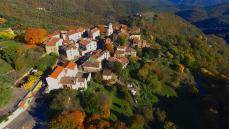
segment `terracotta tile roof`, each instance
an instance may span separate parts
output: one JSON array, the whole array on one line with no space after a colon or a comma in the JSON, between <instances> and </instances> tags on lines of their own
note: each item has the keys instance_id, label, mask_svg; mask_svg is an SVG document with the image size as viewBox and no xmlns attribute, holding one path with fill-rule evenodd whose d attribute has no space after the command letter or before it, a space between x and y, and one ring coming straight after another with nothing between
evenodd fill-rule
<instances>
[{"instance_id":1,"label":"terracotta tile roof","mask_svg":"<svg viewBox=\"0 0 229 129\"><path fill-rule=\"evenodd\" d=\"M63 43L63 45L71 44L72 42L68 40L64 40Z\"/></svg>"},{"instance_id":2,"label":"terracotta tile roof","mask_svg":"<svg viewBox=\"0 0 229 129\"><path fill-rule=\"evenodd\" d=\"M108 58L108 61L113 62L119 61L118 58L113 57L109 57L111 58Z\"/></svg>"},{"instance_id":3,"label":"terracotta tile roof","mask_svg":"<svg viewBox=\"0 0 229 129\"><path fill-rule=\"evenodd\" d=\"M129 60L127 58L123 57L121 58L119 58L119 60L123 65L129 62Z\"/></svg>"},{"instance_id":4,"label":"terracotta tile roof","mask_svg":"<svg viewBox=\"0 0 229 129\"><path fill-rule=\"evenodd\" d=\"M73 68L77 67L77 64L71 61L67 62L63 65L65 68L71 69L75 69Z\"/></svg>"},{"instance_id":5,"label":"terracotta tile roof","mask_svg":"<svg viewBox=\"0 0 229 129\"><path fill-rule=\"evenodd\" d=\"M81 27L77 28L79 29L75 29L69 30L67 34L70 35L77 33L82 33L86 31L85 28Z\"/></svg>"},{"instance_id":6,"label":"terracotta tile roof","mask_svg":"<svg viewBox=\"0 0 229 129\"><path fill-rule=\"evenodd\" d=\"M78 42L82 45L85 46L89 44L90 42L90 40L88 39L82 39Z\"/></svg>"},{"instance_id":7,"label":"terracotta tile roof","mask_svg":"<svg viewBox=\"0 0 229 129\"><path fill-rule=\"evenodd\" d=\"M76 34L74 33L79 33L79 31L77 30L70 30L66 33L69 35Z\"/></svg>"},{"instance_id":8,"label":"terracotta tile roof","mask_svg":"<svg viewBox=\"0 0 229 129\"><path fill-rule=\"evenodd\" d=\"M57 42L61 39L57 38L51 38L47 40L44 44L47 46L56 46L56 42Z\"/></svg>"},{"instance_id":9,"label":"terracotta tile roof","mask_svg":"<svg viewBox=\"0 0 229 129\"><path fill-rule=\"evenodd\" d=\"M107 69L105 70L103 70L103 75L106 76L111 76L112 75L112 71Z\"/></svg>"},{"instance_id":10,"label":"terracotta tile roof","mask_svg":"<svg viewBox=\"0 0 229 129\"><path fill-rule=\"evenodd\" d=\"M53 33L48 35L48 37L57 36L55 35L60 35L62 33L60 31L57 31L53 32Z\"/></svg>"},{"instance_id":11,"label":"terracotta tile roof","mask_svg":"<svg viewBox=\"0 0 229 129\"><path fill-rule=\"evenodd\" d=\"M60 66L57 66L55 70L54 70L50 76L50 77L55 78L57 78L62 71L63 71L64 67Z\"/></svg>"},{"instance_id":12,"label":"terracotta tile roof","mask_svg":"<svg viewBox=\"0 0 229 129\"><path fill-rule=\"evenodd\" d=\"M85 82L85 78L79 78L78 77L77 82Z\"/></svg>"},{"instance_id":13,"label":"terracotta tile roof","mask_svg":"<svg viewBox=\"0 0 229 129\"><path fill-rule=\"evenodd\" d=\"M108 60L108 61L113 62L113 63L117 61L121 63L123 65L127 64L129 62L128 58L124 57L120 58L110 57Z\"/></svg>"},{"instance_id":14,"label":"terracotta tile roof","mask_svg":"<svg viewBox=\"0 0 229 129\"><path fill-rule=\"evenodd\" d=\"M126 49L126 46L118 46L117 49Z\"/></svg>"},{"instance_id":15,"label":"terracotta tile roof","mask_svg":"<svg viewBox=\"0 0 229 129\"><path fill-rule=\"evenodd\" d=\"M100 49L99 48L93 56L91 56L91 59L95 59L95 60L102 56L103 55L105 51L103 51Z\"/></svg>"},{"instance_id":16,"label":"terracotta tile roof","mask_svg":"<svg viewBox=\"0 0 229 129\"><path fill-rule=\"evenodd\" d=\"M131 27L130 30L132 33L140 33L141 29L139 27L133 26L135 27Z\"/></svg>"},{"instance_id":17,"label":"terracotta tile roof","mask_svg":"<svg viewBox=\"0 0 229 129\"><path fill-rule=\"evenodd\" d=\"M77 49L77 48L74 43L69 43L71 44L67 44L63 46L63 48L65 51L68 50L73 49Z\"/></svg>"},{"instance_id":18,"label":"terracotta tile roof","mask_svg":"<svg viewBox=\"0 0 229 129\"><path fill-rule=\"evenodd\" d=\"M99 65L101 65L97 62L86 62L82 65L85 67L99 68Z\"/></svg>"},{"instance_id":19,"label":"terracotta tile roof","mask_svg":"<svg viewBox=\"0 0 229 129\"><path fill-rule=\"evenodd\" d=\"M62 77L60 81L61 84L68 84L72 85L76 84L77 78L73 77Z\"/></svg>"},{"instance_id":20,"label":"terracotta tile roof","mask_svg":"<svg viewBox=\"0 0 229 129\"><path fill-rule=\"evenodd\" d=\"M96 27L92 29L91 32L92 33L99 31L100 30Z\"/></svg>"},{"instance_id":21,"label":"terracotta tile roof","mask_svg":"<svg viewBox=\"0 0 229 129\"><path fill-rule=\"evenodd\" d=\"M125 52L123 51L117 50L116 49L115 54L125 54Z\"/></svg>"},{"instance_id":22,"label":"terracotta tile roof","mask_svg":"<svg viewBox=\"0 0 229 129\"><path fill-rule=\"evenodd\" d=\"M130 47L128 47L127 50L129 52L136 52L136 50Z\"/></svg>"},{"instance_id":23,"label":"terracotta tile roof","mask_svg":"<svg viewBox=\"0 0 229 129\"><path fill-rule=\"evenodd\" d=\"M82 33L85 32L85 28L81 27L80 26L77 30Z\"/></svg>"}]
</instances>

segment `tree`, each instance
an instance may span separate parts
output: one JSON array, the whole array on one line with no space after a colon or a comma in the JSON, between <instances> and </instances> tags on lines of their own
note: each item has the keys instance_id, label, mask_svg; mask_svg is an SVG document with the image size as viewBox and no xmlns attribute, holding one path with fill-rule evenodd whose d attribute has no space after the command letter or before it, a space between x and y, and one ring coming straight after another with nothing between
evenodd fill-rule
<instances>
[{"instance_id":1,"label":"tree","mask_svg":"<svg viewBox=\"0 0 229 129\"><path fill-rule=\"evenodd\" d=\"M0 32L0 39L14 39L16 36L17 35L12 32Z\"/></svg>"},{"instance_id":2,"label":"tree","mask_svg":"<svg viewBox=\"0 0 229 129\"><path fill-rule=\"evenodd\" d=\"M116 61L115 63L114 61L114 71L118 74L120 74L122 70L122 64L120 62Z\"/></svg>"},{"instance_id":3,"label":"tree","mask_svg":"<svg viewBox=\"0 0 229 129\"><path fill-rule=\"evenodd\" d=\"M82 123L83 125L84 118L83 113L79 111L74 111L76 112L68 113L64 113L60 115L56 118L52 120L51 119L50 126L51 128L56 129L74 129L79 128L83 126Z\"/></svg>"},{"instance_id":4,"label":"tree","mask_svg":"<svg viewBox=\"0 0 229 129\"><path fill-rule=\"evenodd\" d=\"M15 61L15 65L14 63L15 67L15 70L19 71L20 70L25 66L25 62L24 62L23 58L17 58Z\"/></svg>"},{"instance_id":5,"label":"tree","mask_svg":"<svg viewBox=\"0 0 229 129\"><path fill-rule=\"evenodd\" d=\"M110 111L112 103L112 101L111 97L106 94L101 94L100 99L102 99L102 103L101 110L103 119L104 118L109 118L110 116Z\"/></svg>"},{"instance_id":6,"label":"tree","mask_svg":"<svg viewBox=\"0 0 229 129\"><path fill-rule=\"evenodd\" d=\"M45 29L35 28L30 28L26 30L24 39L26 43L26 44L33 45L41 44L45 39L48 33L47 32Z\"/></svg>"},{"instance_id":7,"label":"tree","mask_svg":"<svg viewBox=\"0 0 229 129\"><path fill-rule=\"evenodd\" d=\"M147 106L146 108L146 106L141 109L143 110L141 110L144 117L146 121L150 121L154 119L153 112L153 110L151 106Z\"/></svg>"},{"instance_id":8,"label":"tree","mask_svg":"<svg viewBox=\"0 0 229 129\"><path fill-rule=\"evenodd\" d=\"M52 98L51 97L51 102L49 106L49 113L51 113L51 115L55 115L64 111L71 111L80 110L81 108L79 99L77 98L76 97L77 92L74 90L69 89L65 89L63 90L53 91L54 95L52 95L52 92L50 93Z\"/></svg>"},{"instance_id":9,"label":"tree","mask_svg":"<svg viewBox=\"0 0 229 129\"><path fill-rule=\"evenodd\" d=\"M120 74L120 78L121 77L125 80L127 80L129 77L129 73L128 69L123 69L125 70L121 70Z\"/></svg>"},{"instance_id":10,"label":"tree","mask_svg":"<svg viewBox=\"0 0 229 129\"><path fill-rule=\"evenodd\" d=\"M2 107L9 102L10 99L12 94L12 90L11 86L10 88L11 84L5 80L1 78L0 79L0 101L1 99L0 103L0 107Z\"/></svg>"},{"instance_id":11,"label":"tree","mask_svg":"<svg viewBox=\"0 0 229 129\"><path fill-rule=\"evenodd\" d=\"M45 55L47 56L43 57L40 59L38 61L35 65L36 68L40 71L44 71L48 68L50 67L50 68L54 65L58 58L58 55L54 54L56 53L52 53L49 55Z\"/></svg>"},{"instance_id":12,"label":"tree","mask_svg":"<svg viewBox=\"0 0 229 129\"><path fill-rule=\"evenodd\" d=\"M100 72L96 72L94 76L94 79L93 80L97 83L102 84L103 78L102 80L102 76Z\"/></svg>"},{"instance_id":13,"label":"tree","mask_svg":"<svg viewBox=\"0 0 229 129\"><path fill-rule=\"evenodd\" d=\"M5 48L4 49L0 51L0 57L3 59L8 63L15 68L15 63L18 57L22 55L23 51L24 50L20 47L12 46Z\"/></svg>"},{"instance_id":14,"label":"tree","mask_svg":"<svg viewBox=\"0 0 229 129\"><path fill-rule=\"evenodd\" d=\"M134 115L131 121L131 127L130 125L131 129L143 129L144 127L144 117L142 115L138 114Z\"/></svg>"},{"instance_id":15,"label":"tree","mask_svg":"<svg viewBox=\"0 0 229 129\"><path fill-rule=\"evenodd\" d=\"M84 111L88 114L92 115L93 114L100 114L100 107L101 105L99 101L101 99L99 99L97 94L93 93L88 93L86 92L82 98L81 102L83 102L82 105L84 109Z\"/></svg>"},{"instance_id":16,"label":"tree","mask_svg":"<svg viewBox=\"0 0 229 129\"><path fill-rule=\"evenodd\" d=\"M124 122L117 121L116 123L115 121L114 128L117 129L127 129L127 128Z\"/></svg>"},{"instance_id":17,"label":"tree","mask_svg":"<svg viewBox=\"0 0 229 129\"><path fill-rule=\"evenodd\" d=\"M163 128L166 129L176 129L176 125L172 122L168 121L167 120L164 124Z\"/></svg>"},{"instance_id":18,"label":"tree","mask_svg":"<svg viewBox=\"0 0 229 129\"><path fill-rule=\"evenodd\" d=\"M165 112L160 110L161 109L156 109L155 114L156 118L159 122L164 123L167 117Z\"/></svg>"},{"instance_id":19,"label":"tree","mask_svg":"<svg viewBox=\"0 0 229 129\"><path fill-rule=\"evenodd\" d=\"M116 43L119 45L125 45L127 43L128 39L129 38L125 35L123 34L122 34L118 35L118 36L116 40Z\"/></svg>"}]
</instances>

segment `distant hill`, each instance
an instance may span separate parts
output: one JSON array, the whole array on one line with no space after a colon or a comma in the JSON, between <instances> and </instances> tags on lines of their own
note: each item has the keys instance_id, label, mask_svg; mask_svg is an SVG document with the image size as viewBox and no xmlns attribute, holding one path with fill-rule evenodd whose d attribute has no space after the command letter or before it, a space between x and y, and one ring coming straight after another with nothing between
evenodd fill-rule
<instances>
[{"instance_id":1,"label":"distant hill","mask_svg":"<svg viewBox=\"0 0 229 129\"><path fill-rule=\"evenodd\" d=\"M116 18L129 15L129 14L134 13L141 11L147 7L135 2L130 2L119 0L31 0L33 1L25 0L1 0L0 5L0 16L10 18L24 24L34 25L35 26L39 24L45 27L57 26L64 25L62 26L87 25L99 23L104 22L107 22L103 20L110 18L108 17Z\"/></svg>"},{"instance_id":2,"label":"distant hill","mask_svg":"<svg viewBox=\"0 0 229 129\"><path fill-rule=\"evenodd\" d=\"M222 4L220 5L212 6L204 8L190 8L186 10L182 10L177 12L176 14L181 17L192 23L203 30L205 33L210 34L215 34L219 35L223 37L229 42L229 4Z\"/></svg>"},{"instance_id":3,"label":"distant hill","mask_svg":"<svg viewBox=\"0 0 229 129\"><path fill-rule=\"evenodd\" d=\"M225 3L229 3L229 0L169 0L175 4L183 5L198 6L208 6L220 4Z\"/></svg>"},{"instance_id":4,"label":"distant hill","mask_svg":"<svg viewBox=\"0 0 229 129\"><path fill-rule=\"evenodd\" d=\"M225 3L229 3L229 0L125 0L128 1L134 1L150 5L150 6L154 6L156 5L160 6L165 5L178 5L193 6L209 6Z\"/></svg>"}]
</instances>

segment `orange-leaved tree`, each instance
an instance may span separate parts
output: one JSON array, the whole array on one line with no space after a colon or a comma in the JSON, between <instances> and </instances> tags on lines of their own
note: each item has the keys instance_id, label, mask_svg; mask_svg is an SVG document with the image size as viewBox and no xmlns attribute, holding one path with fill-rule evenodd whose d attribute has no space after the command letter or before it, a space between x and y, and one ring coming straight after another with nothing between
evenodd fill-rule
<instances>
[{"instance_id":1,"label":"orange-leaved tree","mask_svg":"<svg viewBox=\"0 0 229 129\"><path fill-rule=\"evenodd\" d=\"M25 33L25 35L24 39L26 43L26 44L33 45L41 44L45 39L48 33L47 32L45 29L35 28L28 28Z\"/></svg>"},{"instance_id":2,"label":"orange-leaved tree","mask_svg":"<svg viewBox=\"0 0 229 129\"><path fill-rule=\"evenodd\" d=\"M105 50L107 50L111 53L114 53L114 49L112 43L109 43L105 44Z\"/></svg>"},{"instance_id":3,"label":"orange-leaved tree","mask_svg":"<svg viewBox=\"0 0 229 129\"><path fill-rule=\"evenodd\" d=\"M84 119L84 115L83 113L79 111L76 111L71 113L67 112L63 112L62 114L55 118L50 121L50 128L61 129L83 129L84 127L83 123Z\"/></svg>"}]
</instances>

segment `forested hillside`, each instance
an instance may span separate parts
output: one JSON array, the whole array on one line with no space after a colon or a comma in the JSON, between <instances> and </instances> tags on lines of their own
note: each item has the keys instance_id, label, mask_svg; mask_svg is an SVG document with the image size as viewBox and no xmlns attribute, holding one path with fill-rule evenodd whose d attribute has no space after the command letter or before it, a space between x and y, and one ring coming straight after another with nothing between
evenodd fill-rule
<instances>
[{"instance_id":1,"label":"forested hillside","mask_svg":"<svg viewBox=\"0 0 229 129\"><path fill-rule=\"evenodd\" d=\"M18 1L12 0L2 0L0 3L1 12L0 10L0 16L8 18L15 22L15 20L19 23L36 26L42 26L46 28L52 28L57 25L62 27L78 25L89 25L104 22L108 20L123 16L129 15L131 13L135 13L143 10L145 7L137 3L113 0L92 0L88 1L82 0L76 0L72 1L68 0L32 0L34 1L22 0Z\"/></svg>"},{"instance_id":2,"label":"forested hillside","mask_svg":"<svg viewBox=\"0 0 229 129\"><path fill-rule=\"evenodd\" d=\"M205 8L191 8L182 10L177 12L176 14L181 17L192 23L203 30L205 33L210 34L214 34L219 35L223 37L229 42L229 14L228 12L229 8L229 4L220 4L222 5L213 6Z\"/></svg>"},{"instance_id":3,"label":"forested hillside","mask_svg":"<svg viewBox=\"0 0 229 129\"><path fill-rule=\"evenodd\" d=\"M229 1L229 0L169 0L172 2L176 4L186 5L195 6L207 6L220 4L224 3L228 3Z\"/></svg>"}]
</instances>

